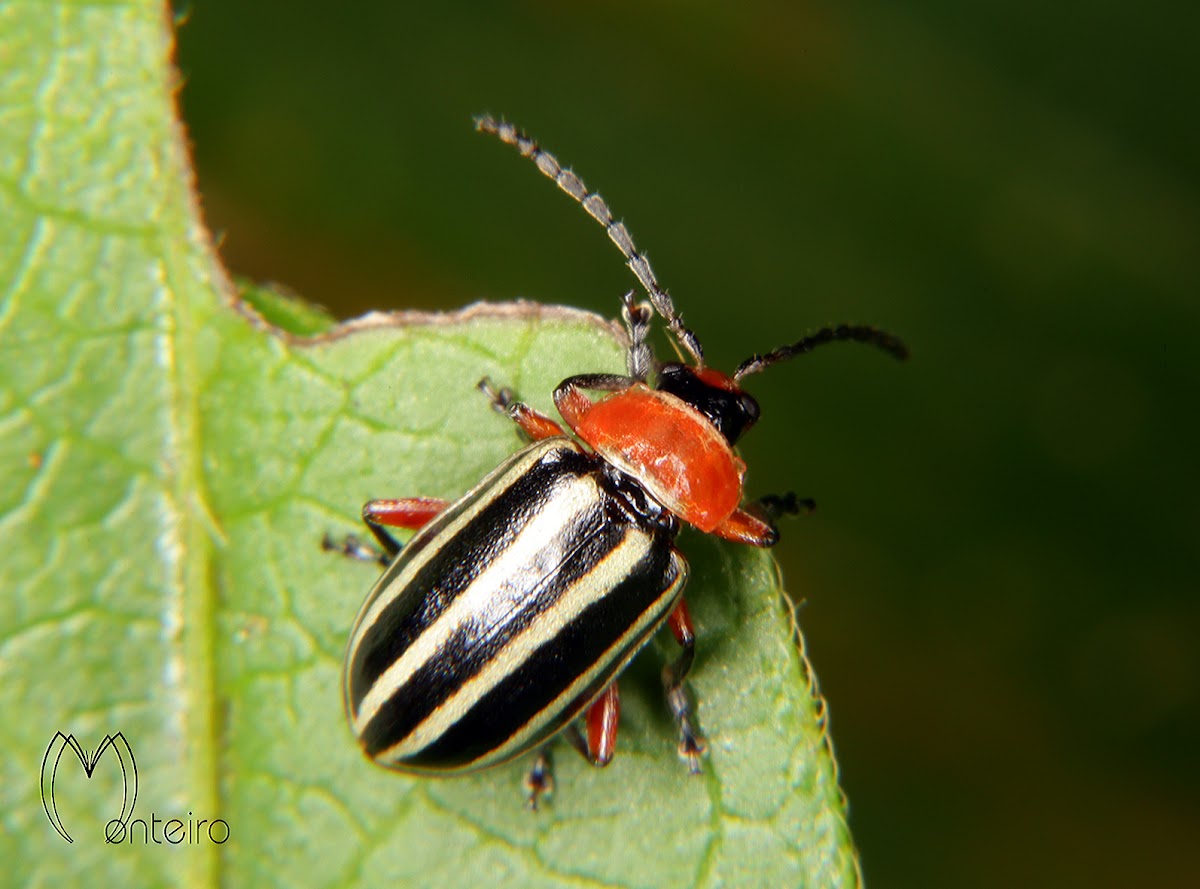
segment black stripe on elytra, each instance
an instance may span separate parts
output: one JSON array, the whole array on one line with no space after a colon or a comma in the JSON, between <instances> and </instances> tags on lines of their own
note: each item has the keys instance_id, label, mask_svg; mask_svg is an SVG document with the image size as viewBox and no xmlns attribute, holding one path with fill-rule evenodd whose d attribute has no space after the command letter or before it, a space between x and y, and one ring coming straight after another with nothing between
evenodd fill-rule
<instances>
[{"instance_id":1,"label":"black stripe on elytra","mask_svg":"<svg viewBox=\"0 0 1200 889\"><path fill-rule=\"evenodd\" d=\"M552 569L542 572L539 581L522 594L526 597L517 609L499 619L491 613L475 614L454 630L437 654L405 680L383 704L361 733L360 740L367 754L373 756L399 743L453 694L478 673L505 647L542 615L555 606L563 593L589 572L623 541L626 528L606 521L602 505L599 501L570 532L569 546Z\"/></svg>"},{"instance_id":2,"label":"black stripe on elytra","mask_svg":"<svg viewBox=\"0 0 1200 889\"><path fill-rule=\"evenodd\" d=\"M548 451L536 463L516 475L498 495L456 533L430 542L440 548L366 630L355 651L349 654L345 672L350 711L354 714L372 685L491 563L561 489L561 485L591 471L597 459L565 445ZM479 492L482 497L494 492L494 484ZM401 569L394 566L387 572L393 576ZM406 560L403 548L396 562ZM507 480L499 478L497 486Z\"/></svg>"},{"instance_id":3,"label":"black stripe on elytra","mask_svg":"<svg viewBox=\"0 0 1200 889\"><path fill-rule=\"evenodd\" d=\"M653 542L648 553L626 577L604 597L588 607L546 644L542 645L431 744L402 762L416 767L448 769L466 767L507 742L513 734L557 698L581 676L596 668L597 663L649 608L658 612L642 634L611 656L589 687L592 696L607 684L625 660L645 642L669 612L674 598L663 595L679 577L671 558L671 537ZM563 707L538 736L545 739L563 727L576 713L572 706L581 706L588 698L581 697Z\"/></svg>"}]
</instances>

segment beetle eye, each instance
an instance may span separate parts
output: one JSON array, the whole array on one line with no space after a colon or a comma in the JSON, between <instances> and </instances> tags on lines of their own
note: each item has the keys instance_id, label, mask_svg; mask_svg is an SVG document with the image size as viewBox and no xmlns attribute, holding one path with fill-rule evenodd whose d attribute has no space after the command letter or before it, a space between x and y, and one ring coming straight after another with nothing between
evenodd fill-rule
<instances>
[{"instance_id":1,"label":"beetle eye","mask_svg":"<svg viewBox=\"0 0 1200 889\"><path fill-rule=\"evenodd\" d=\"M757 401L748 393L742 392L740 401L741 403L741 408L747 419L746 425L749 426L754 424L759 419L761 414L760 407Z\"/></svg>"}]
</instances>

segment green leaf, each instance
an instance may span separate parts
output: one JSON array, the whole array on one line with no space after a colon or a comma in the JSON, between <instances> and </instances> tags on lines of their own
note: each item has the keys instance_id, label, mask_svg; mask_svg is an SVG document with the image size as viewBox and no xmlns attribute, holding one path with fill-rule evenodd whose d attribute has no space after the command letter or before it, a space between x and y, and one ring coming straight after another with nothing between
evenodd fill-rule
<instances>
[{"instance_id":1,"label":"green leaf","mask_svg":"<svg viewBox=\"0 0 1200 889\"><path fill-rule=\"evenodd\" d=\"M702 778L687 778L661 698L658 670L674 643L659 639L622 678L623 720L617 760L601 772L564 749L556 758L558 791L539 814L522 810L522 762L461 779L408 779L364 762L343 721L338 681L346 633L376 571L321 552L320 537L354 530L361 503L372 496L458 496L520 444L511 423L489 410L473 386L483 374L512 386L545 411L553 385L570 372L621 370L621 349L609 325L581 312L523 304L477 307L455 315L378 315L328 330L325 316L267 291L236 301L200 224L174 106L170 22L155 2L69 4L0 2L0 605L1 859L17 883L120 885L472 885L571 886L854 885L858 871L818 697L796 643L774 563L766 554L688 533L680 539L694 570L689 595L700 638L692 685L710 747ZM107 752L89 781L68 750L55 777L54 800L71 844L51 828L38 771L58 730L94 750L106 733L123 732L136 758L138 785L134 823L119 846L104 843L104 824L120 810L122 778ZM164 835L170 818L186 822L186 841L171 849Z\"/></svg>"}]
</instances>

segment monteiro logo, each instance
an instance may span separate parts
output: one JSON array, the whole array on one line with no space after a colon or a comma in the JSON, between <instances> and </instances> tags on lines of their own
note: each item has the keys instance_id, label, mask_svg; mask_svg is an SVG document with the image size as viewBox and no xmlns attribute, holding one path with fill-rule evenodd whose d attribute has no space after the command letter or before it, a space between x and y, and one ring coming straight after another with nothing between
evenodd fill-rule
<instances>
[{"instance_id":1,"label":"monteiro logo","mask_svg":"<svg viewBox=\"0 0 1200 889\"><path fill-rule=\"evenodd\" d=\"M121 770L123 778L123 798L119 816L107 822L105 829L107 842L119 842L132 815L136 801L138 788L138 776L132 749L121 732L106 735L90 757L73 734L65 735L60 731L55 734L46 751L41 768L41 793L46 814L55 830L69 843L75 842L63 825L58 813L55 797L56 778L65 752L70 748L90 780L101 757L111 749ZM67 757L68 764L72 761L72 757Z\"/></svg>"}]
</instances>

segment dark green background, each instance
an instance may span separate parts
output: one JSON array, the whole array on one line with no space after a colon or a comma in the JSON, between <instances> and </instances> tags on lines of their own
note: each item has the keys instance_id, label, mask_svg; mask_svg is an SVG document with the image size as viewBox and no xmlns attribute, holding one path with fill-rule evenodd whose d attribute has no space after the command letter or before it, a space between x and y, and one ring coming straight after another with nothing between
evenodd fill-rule
<instances>
[{"instance_id":1,"label":"dark green background","mask_svg":"<svg viewBox=\"0 0 1200 889\"><path fill-rule=\"evenodd\" d=\"M204 1L193 4L179 34L182 99L208 219L233 272L281 282L346 317L368 309L443 308L520 296L613 314L631 279L600 230L512 150L471 132L470 115L488 110L520 123L605 196L627 222L719 368L832 321L870 321L905 335L915 356L906 367L862 347L835 347L749 380L765 418L745 443L751 494L790 487L819 501L816 515L787 524L779 553L824 688L867 879L874 886L1189 886L1200 836L1200 517L1196 486L1200 256L1199 8L1183 3L982 3L675 2L484 5ZM563 375L589 371L564 356Z\"/></svg>"}]
</instances>

